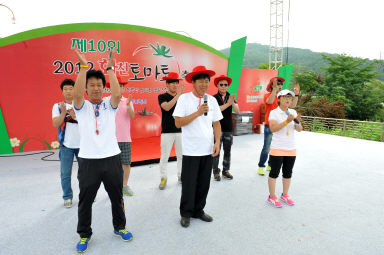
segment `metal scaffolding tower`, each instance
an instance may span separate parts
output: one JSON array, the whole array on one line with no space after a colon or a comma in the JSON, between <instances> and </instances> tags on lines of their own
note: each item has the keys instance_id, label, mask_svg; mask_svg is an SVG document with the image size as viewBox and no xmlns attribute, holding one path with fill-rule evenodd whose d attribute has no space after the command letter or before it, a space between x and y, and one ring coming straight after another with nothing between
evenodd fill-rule
<instances>
[{"instance_id":1,"label":"metal scaffolding tower","mask_svg":"<svg viewBox=\"0 0 384 255\"><path fill-rule=\"evenodd\" d=\"M278 69L283 63L283 0L270 0L270 37L269 60L269 69Z\"/></svg>"}]
</instances>

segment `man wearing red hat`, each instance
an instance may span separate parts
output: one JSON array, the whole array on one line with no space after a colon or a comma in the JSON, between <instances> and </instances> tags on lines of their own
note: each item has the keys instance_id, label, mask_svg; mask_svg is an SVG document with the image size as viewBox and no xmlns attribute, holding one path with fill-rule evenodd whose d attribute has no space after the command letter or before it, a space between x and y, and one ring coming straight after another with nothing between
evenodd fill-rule
<instances>
[{"instance_id":1,"label":"man wearing red hat","mask_svg":"<svg viewBox=\"0 0 384 255\"><path fill-rule=\"evenodd\" d=\"M212 166L212 158L218 155L220 148L220 142L221 132L220 121L223 117L217 102L215 98L206 94L210 83L210 79L216 72L206 69L205 66L196 66L192 72L187 74L185 78L187 82L193 84L193 91L180 96L173 114L176 127L182 128L182 151L183 153L181 178L182 182L182 192L180 204L180 209L181 219L180 224L184 227L190 226L190 217L198 218L206 222L210 222L214 219L203 211L209 189Z\"/></svg>"},{"instance_id":2,"label":"man wearing red hat","mask_svg":"<svg viewBox=\"0 0 384 255\"><path fill-rule=\"evenodd\" d=\"M222 111L223 119L220 120L222 135L221 134L220 147L223 143L223 149L224 153L223 164L222 176L228 179L233 179L233 177L229 171L230 167L231 147L233 142L232 125L232 108L236 113L240 112L237 102L235 100L235 95L230 95L227 90L231 83L232 79L226 76L222 75L214 79L214 84L218 89L218 93L214 96L217 101L221 111ZM220 173L220 169L218 168L220 155L219 153L217 156L213 158L213 169L214 177L216 181L221 181Z\"/></svg>"},{"instance_id":3,"label":"man wearing red hat","mask_svg":"<svg viewBox=\"0 0 384 255\"><path fill-rule=\"evenodd\" d=\"M271 78L266 90L269 92L264 95L264 102L266 107L264 127L264 142L259 161L258 166L259 166L258 171L258 175L265 175L265 164L268 158L271 143L272 139L272 133L269 127L269 116L271 111L277 108L278 104L277 93L281 91L285 79L280 77ZM295 98L289 108L295 108L298 100L299 89L295 89ZM271 171L271 168L268 161L267 171Z\"/></svg>"},{"instance_id":4,"label":"man wearing red hat","mask_svg":"<svg viewBox=\"0 0 384 255\"><path fill-rule=\"evenodd\" d=\"M159 187L160 190L162 190L166 187L167 181L167 165L169 157L173 144L175 145L176 155L177 155L178 183L181 183L182 154L181 141L181 129L175 126L175 121L172 115L175 109L177 102L179 98L183 93L184 88L184 84L181 85L179 92L177 92L178 87L180 79L177 73L171 72L164 78L167 88L167 92L159 95L158 100L161 109L162 115L162 120L161 124L162 128L161 141L161 148L160 169L161 181Z\"/></svg>"},{"instance_id":5,"label":"man wearing red hat","mask_svg":"<svg viewBox=\"0 0 384 255\"><path fill-rule=\"evenodd\" d=\"M124 172L123 179L123 187L122 191L124 195L129 196L133 196L134 194L128 183L129 178L130 174L131 154L131 141L130 125L131 119L135 117L134 108L132 101L132 97L131 93L126 99L123 95L124 91L124 87L128 82L123 80L122 76L116 75L120 87L120 91L122 95L118 108L116 115L115 121L116 127L116 136L121 153L120 156L122 167ZM110 83L106 83L106 87L109 88Z\"/></svg>"}]
</instances>

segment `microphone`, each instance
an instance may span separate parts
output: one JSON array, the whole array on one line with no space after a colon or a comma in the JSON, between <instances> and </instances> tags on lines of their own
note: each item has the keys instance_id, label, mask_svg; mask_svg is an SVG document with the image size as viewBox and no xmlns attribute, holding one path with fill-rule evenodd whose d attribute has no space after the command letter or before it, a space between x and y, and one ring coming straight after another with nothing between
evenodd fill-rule
<instances>
[{"instance_id":1,"label":"microphone","mask_svg":"<svg viewBox=\"0 0 384 255\"><path fill-rule=\"evenodd\" d=\"M300 124L299 119L298 121L295 117L293 120L296 124ZM285 112L288 117L290 114L288 110Z\"/></svg>"},{"instance_id":2,"label":"microphone","mask_svg":"<svg viewBox=\"0 0 384 255\"><path fill-rule=\"evenodd\" d=\"M205 93L204 95L204 103L205 105L208 101L208 97ZM206 113L205 111L204 116L207 116L207 112Z\"/></svg>"}]
</instances>

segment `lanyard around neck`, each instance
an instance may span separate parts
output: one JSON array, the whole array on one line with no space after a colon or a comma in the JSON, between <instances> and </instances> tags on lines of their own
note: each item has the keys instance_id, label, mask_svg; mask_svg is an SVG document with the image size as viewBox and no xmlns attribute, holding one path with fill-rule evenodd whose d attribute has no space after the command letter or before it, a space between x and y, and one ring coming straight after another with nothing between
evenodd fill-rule
<instances>
[{"instance_id":1,"label":"lanyard around neck","mask_svg":"<svg viewBox=\"0 0 384 255\"><path fill-rule=\"evenodd\" d=\"M94 110L96 126L96 131L95 131L98 136L99 134L99 132L97 122L97 118L98 118L100 114L99 110L100 106L103 101L99 102L97 105L96 103L96 108L95 108L93 103L91 101L93 109Z\"/></svg>"}]
</instances>

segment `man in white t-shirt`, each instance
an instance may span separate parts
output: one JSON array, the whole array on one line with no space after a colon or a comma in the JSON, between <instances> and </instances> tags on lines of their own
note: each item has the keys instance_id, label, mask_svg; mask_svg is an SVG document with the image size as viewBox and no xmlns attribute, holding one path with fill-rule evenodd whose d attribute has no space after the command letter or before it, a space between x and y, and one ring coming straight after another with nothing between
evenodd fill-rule
<instances>
[{"instance_id":1,"label":"man in white t-shirt","mask_svg":"<svg viewBox=\"0 0 384 255\"><path fill-rule=\"evenodd\" d=\"M108 61L106 70L110 78L111 90L111 97L107 98L103 98L103 93L105 85L105 78L102 71L90 70L87 73L87 61L84 56L75 48L75 52L78 57L80 64L80 70L75 83L74 106L79 126L80 140L80 147L79 156L82 160L80 165L78 176L80 191L79 197L78 220L77 231L81 238L77 246L77 251L81 253L86 251L92 234L91 222L92 216L92 205L101 183L103 183L111 201L113 221L114 234L121 237L125 241L129 241L133 238L131 233L125 229L126 222L122 190L123 176L123 171L120 159L120 150L118 146L115 130L115 117L121 97L120 88L114 70L115 60L112 54ZM84 100L84 93L87 93L89 100Z\"/></svg>"},{"instance_id":2,"label":"man in white t-shirt","mask_svg":"<svg viewBox=\"0 0 384 255\"><path fill-rule=\"evenodd\" d=\"M180 96L173 114L176 127L182 129L182 153L183 153L181 178L182 184L182 192L180 204L180 209L181 219L180 223L184 228L189 226L191 217L200 219L207 222L211 222L213 218L204 212L207 195L209 190L212 167L212 157L217 156L220 149L220 144L221 130L220 121L223 117L217 102L215 98L206 94L210 83L210 79L216 72L208 70L203 66L196 66L192 72L186 75L185 80L193 85L193 91ZM216 142L214 144L214 137Z\"/></svg>"},{"instance_id":3,"label":"man in white t-shirt","mask_svg":"<svg viewBox=\"0 0 384 255\"><path fill-rule=\"evenodd\" d=\"M64 79L60 86L63 96L65 100L62 102L54 104L52 111L52 123L54 127L58 129L58 138L60 145L59 157L60 159L60 173L62 190L63 190L64 207L68 208L72 207L73 192L71 186L71 180L73 160L74 155L79 163L80 161L78 156L79 150L79 136L78 125L74 111L72 106L72 102L74 94L74 86L75 82L71 79Z\"/></svg>"}]
</instances>

